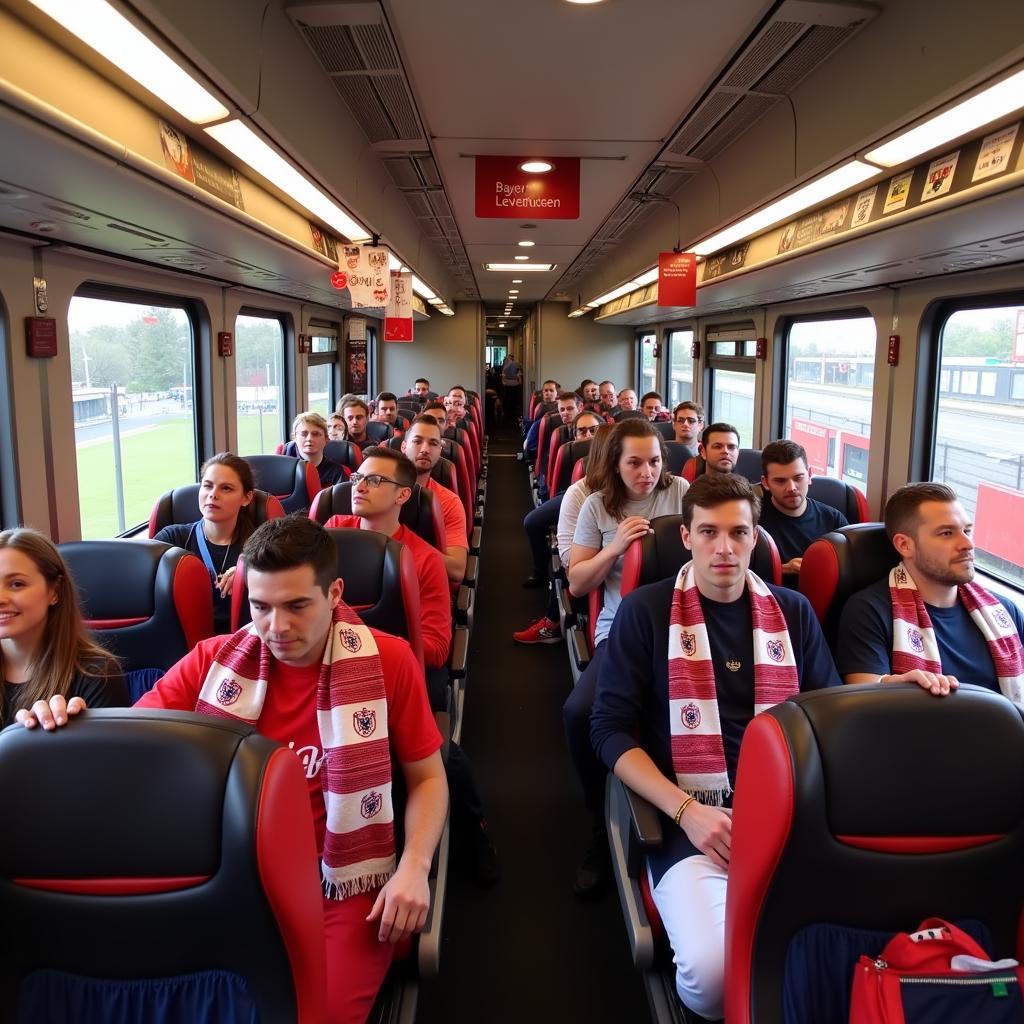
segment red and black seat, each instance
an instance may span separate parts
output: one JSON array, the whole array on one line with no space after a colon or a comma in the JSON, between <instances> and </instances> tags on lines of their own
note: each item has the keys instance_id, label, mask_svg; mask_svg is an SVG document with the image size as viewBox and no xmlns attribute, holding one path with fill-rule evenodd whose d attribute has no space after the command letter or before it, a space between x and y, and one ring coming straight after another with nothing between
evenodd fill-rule
<instances>
[{"instance_id":1,"label":"red and black seat","mask_svg":"<svg viewBox=\"0 0 1024 1024\"><path fill-rule=\"evenodd\" d=\"M808 496L813 499L836 509L842 513L850 524L868 522L871 518L866 496L855 486L843 480L825 476L815 476L811 478L808 490Z\"/></svg>"},{"instance_id":2,"label":"red and black seat","mask_svg":"<svg viewBox=\"0 0 1024 1024\"><path fill-rule=\"evenodd\" d=\"M809 600L831 647L835 650L840 617L846 602L852 595L883 578L900 560L887 535L883 524L866 522L844 527L813 542L804 553L799 579L799 589Z\"/></svg>"},{"instance_id":3,"label":"red and black seat","mask_svg":"<svg viewBox=\"0 0 1024 1024\"><path fill-rule=\"evenodd\" d=\"M360 465L362 460L362 449L353 442L346 440L328 440L324 449L324 457L346 469L346 476ZM293 440L277 445L277 454L281 454L295 458L300 458L297 447Z\"/></svg>"},{"instance_id":4,"label":"red and black seat","mask_svg":"<svg viewBox=\"0 0 1024 1024\"><path fill-rule=\"evenodd\" d=\"M149 518L148 535L151 540L159 531L169 525L194 523L201 517L198 506L199 484L192 484L172 489L162 495L154 505ZM252 505L253 514L256 525L260 525L269 519L277 518L286 514L280 499L258 488L254 493Z\"/></svg>"},{"instance_id":5,"label":"red and black seat","mask_svg":"<svg viewBox=\"0 0 1024 1024\"><path fill-rule=\"evenodd\" d=\"M761 449L739 449L737 461L732 471L738 475L743 477L753 484L759 484L762 474ZM681 474L687 481L692 483L697 477L705 472L705 462L702 457L698 456L687 461L682 468Z\"/></svg>"},{"instance_id":6,"label":"red and black seat","mask_svg":"<svg viewBox=\"0 0 1024 1024\"><path fill-rule=\"evenodd\" d=\"M665 443L667 457L666 464L668 470L672 475L683 476L683 468L689 459L693 458L693 451L687 444L669 438Z\"/></svg>"},{"instance_id":7,"label":"red and black seat","mask_svg":"<svg viewBox=\"0 0 1024 1024\"><path fill-rule=\"evenodd\" d=\"M319 477L315 467L301 458L277 454L243 456L253 471L256 487L278 497L286 513L307 509L320 487Z\"/></svg>"},{"instance_id":8,"label":"red and black seat","mask_svg":"<svg viewBox=\"0 0 1024 1024\"><path fill-rule=\"evenodd\" d=\"M955 922L975 921L989 934L993 959L1024 955L1024 873L1024 724L1020 710L998 694L968 685L947 698L937 699L914 685L845 686L805 693L756 716L747 728L740 755L735 795L726 917L725 1007L728 1024L782 1024L786 971L801 967L800 995L808 1000L819 985L833 1004L836 988L850 983L858 952L877 957L886 941L846 952L846 962L836 958L836 928L882 932L914 931L923 919L936 916ZM798 1019L848 1019L848 1012Z\"/></svg>"},{"instance_id":9,"label":"red and black seat","mask_svg":"<svg viewBox=\"0 0 1024 1024\"><path fill-rule=\"evenodd\" d=\"M159 542L111 539L69 542L58 546L75 582L85 625L97 634L99 641L121 660L133 701L151 686L157 674L149 670L166 671L202 640L214 635L213 600L209 574L199 558L177 547Z\"/></svg>"},{"instance_id":10,"label":"red and black seat","mask_svg":"<svg viewBox=\"0 0 1024 1024\"><path fill-rule=\"evenodd\" d=\"M550 475L549 492L552 496L556 496L564 492L574 481L573 472L578 461L587 457L591 443L590 439L568 441L557 449L552 471Z\"/></svg>"},{"instance_id":11,"label":"red and black seat","mask_svg":"<svg viewBox=\"0 0 1024 1024\"><path fill-rule=\"evenodd\" d=\"M0 794L0 813L10 825L9 840L0 845L0 925L5 953L0 960L0 1017L5 1020L72 1021L142 1020L293 1021L316 1024L326 1017L326 973L321 889L307 779L295 754L239 722L182 712L109 709L85 712L55 734L13 727L0 734L0 776L31 781L31 797L46 813L26 812L27 788L8 784Z\"/></svg>"}]
</instances>

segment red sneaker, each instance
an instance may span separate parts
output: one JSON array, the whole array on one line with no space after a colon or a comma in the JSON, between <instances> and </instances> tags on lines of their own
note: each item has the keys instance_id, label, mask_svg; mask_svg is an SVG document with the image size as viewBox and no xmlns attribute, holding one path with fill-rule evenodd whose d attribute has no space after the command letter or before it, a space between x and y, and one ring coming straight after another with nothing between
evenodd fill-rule
<instances>
[{"instance_id":1,"label":"red sneaker","mask_svg":"<svg viewBox=\"0 0 1024 1024\"><path fill-rule=\"evenodd\" d=\"M513 634L514 641L523 644L549 644L561 642L562 637L559 623L546 617L542 617L525 629Z\"/></svg>"}]
</instances>

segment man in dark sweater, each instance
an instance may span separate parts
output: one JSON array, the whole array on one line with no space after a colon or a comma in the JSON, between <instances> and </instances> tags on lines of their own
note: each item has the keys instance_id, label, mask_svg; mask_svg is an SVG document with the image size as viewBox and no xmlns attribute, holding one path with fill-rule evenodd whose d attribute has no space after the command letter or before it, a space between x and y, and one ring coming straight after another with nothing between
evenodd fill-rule
<instances>
[{"instance_id":1,"label":"man in dark sweater","mask_svg":"<svg viewBox=\"0 0 1024 1024\"><path fill-rule=\"evenodd\" d=\"M808 497L810 479L805 448L790 440L778 440L767 445L762 452L762 473L761 484L768 498L762 504L760 525L773 537L783 562L782 572L794 579L799 573L804 552L814 540L849 523L839 510Z\"/></svg>"},{"instance_id":2,"label":"man in dark sweater","mask_svg":"<svg viewBox=\"0 0 1024 1024\"><path fill-rule=\"evenodd\" d=\"M623 599L612 625L590 724L593 748L611 771L662 811L665 842L648 864L652 892L673 948L678 995L691 1010L712 1020L722 1017L724 994L724 912L731 832L731 796L743 733L758 705L768 706L783 691L839 685L840 681L816 617L803 595L764 583L747 571L755 543L760 502L749 482L733 474L710 473L698 478L684 496L682 538L693 559L677 576L640 588ZM770 682L784 677L789 682L766 701ZM716 775L707 775L710 747L717 748ZM692 759L685 752L697 744Z\"/></svg>"}]
</instances>

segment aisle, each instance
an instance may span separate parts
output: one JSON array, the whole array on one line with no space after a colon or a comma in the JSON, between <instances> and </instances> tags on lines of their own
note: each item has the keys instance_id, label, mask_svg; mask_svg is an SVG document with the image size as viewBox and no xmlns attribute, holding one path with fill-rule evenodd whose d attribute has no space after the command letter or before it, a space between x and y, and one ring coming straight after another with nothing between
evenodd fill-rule
<instances>
[{"instance_id":1,"label":"aisle","mask_svg":"<svg viewBox=\"0 0 1024 1024\"><path fill-rule=\"evenodd\" d=\"M525 467L513 458L517 442L511 432L491 437L488 493L477 610L469 661L464 746L473 761L487 804L491 831L501 856L503 878L493 890L480 890L453 871L446 916L440 978L422 986L418 1020L424 1024L521 1024L525 1021L617 1022L647 1020L646 1001L639 976L631 967L625 930L613 888L598 903L581 903L572 892L574 868L588 834L588 821L566 751L560 710L571 684L564 645L518 646L510 635L543 613L543 593L521 587L531 565L521 522L529 507Z\"/></svg>"}]
</instances>

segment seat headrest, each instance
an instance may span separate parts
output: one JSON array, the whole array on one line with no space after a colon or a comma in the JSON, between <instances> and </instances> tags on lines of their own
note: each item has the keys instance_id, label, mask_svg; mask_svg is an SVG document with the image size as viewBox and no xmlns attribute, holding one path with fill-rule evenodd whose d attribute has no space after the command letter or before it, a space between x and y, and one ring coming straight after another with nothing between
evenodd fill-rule
<instances>
[{"instance_id":1,"label":"seat headrest","mask_svg":"<svg viewBox=\"0 0 1024 1024\"><path fill-rule=\"evenodd\" d=\"M695 450L681 442L670 439L665 444L667 455L667 467L670 473L677 476L683 475L683 468L687 461L696 456Z\"/></svg>"},{"instance_id":2,"label":"seat headrest","mask_svg":"<svg viewBox=\"0 0 1024 1024\"><path fill-rule=\"evenodd\" d=\"M444 549L443 519L432 491L415 484L410 498L401 508L399 519L400 523L440 550ZM346 481L324 489L317 496L310 511L310 517L324 525L333 515L352 515L351 483Z\"/></svg>"},{"instance_id":3,"label":"seat headrest","mask_svg":"<svg viewBox=\"0 0 1024 1024\"><path fill-rule=\"evenodd\" d=\"M150 514L148 533L150 539L154 538L159 531L168 525L181 525L196 522L201 515L198 506L199 484L194 484L176 488L167 492L158 499ZM278 518L286 513L279 499L263 490L255 489L252 506L255 524L259 525L271 518Z\"/></svg>"},{"instance_id":4,"label":"seat headrest","mask_svg":"<svg viewBox=\"0 0 1024 1024\"><path fill-rule=\"evenodd\" d=\"M762 472L761 449L740 449L733 472L745 478L752 483L756 484L760 482Z\"/></svg>"},{"instance_id":5,"label":"seat headrest","mask_svg":"<svg viewBox=\"0 0 1024 1024\"><path fill-rule=\"evenodd\" d=\"M652 425L665 441L674 441L675 437L674 426L671 421L659 421L652 421Z\"/></svg>"},{"instance_id":6,"label":"seat headrest","mask_svg":"<svg viewBox=\"0 0 1024 1024\"><path fill-rule=\"evenodd\" d=\"M366 433L368 438L373 442L384 442L391 438L394 432L392 427L387 423L371 420L366 423Z\"/></svg>"},{"instance_id":7,"label":"seat headrest","mask_svg":"<svg viewBox=\"0 0 1024 1024\"><path fill-rule=\"evenodd\" d=\"M305 494L305 463L298 456L284 455L244 455L245 460L251 467L257 487L278 497L290 497L297 492Z\"/></svg>"},{"instance_id":8,"label":"seat headrest","mask_svg":"<svg viewBox=\"0 0 1024 1024\"><path fill-rule=\"evenodd\" d=\"M161 564L171 545L153 541L145 543L114 539L71 542L59 545L59 550L73 576L84 620L116 620L149 618L154 614ZM116 575L117 585L111 587L111 578ZM169 590L169 579L160 581ZM191 512L194 520L197 511L194 505Z\"/></svg>"}]
</instances>

